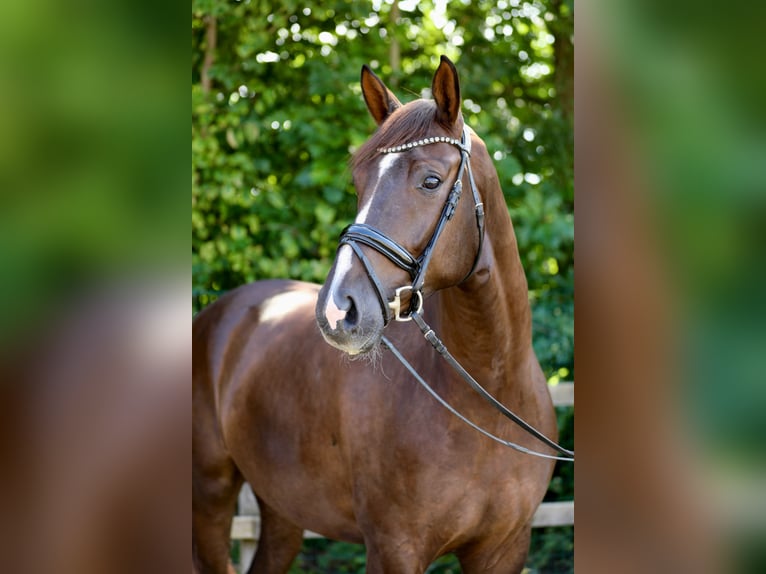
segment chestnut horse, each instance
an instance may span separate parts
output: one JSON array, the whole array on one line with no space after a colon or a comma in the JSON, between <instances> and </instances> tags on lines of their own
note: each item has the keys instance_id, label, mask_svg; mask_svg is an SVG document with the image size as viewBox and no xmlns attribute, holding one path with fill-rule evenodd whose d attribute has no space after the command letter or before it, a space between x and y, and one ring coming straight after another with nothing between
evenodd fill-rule
<instances>
[{"instance_id":1,"label":"chestnut horse","mask_svg":"<svg viewBox=\"0 0 766 574\"><path fill-rule=\"evenodd\" d=\"M198 573L229 573L229 532L239 490L244 479L251 484L261 510L261 535L250 573L285 573L301 547L304 528L334 539L365 544L367 573L422 573L440 555L454 551L465 573L520 573L528 552L532 517L547 488L554 462L508 449L464 424L429 395L384 346L395 345L436 392L469 419L495 435L536 449L539 443L488 406L431 347L415 326L404 321L416 314L427 319L459 362L494 396L551 439L557 438L556 418L543 374L532 347L527 285L507 207L486 146L463 122L458 75L452 63L443 56L432 82L432 100L419 99L403 106L370 69L363 67L361 81L365 103L380 129L352 157L352 174L358 194L358 215L345 233L324 287L293 281L260 281L231 291L199 314L193 324L193 561Z\"/></svg>"}]
</instances>

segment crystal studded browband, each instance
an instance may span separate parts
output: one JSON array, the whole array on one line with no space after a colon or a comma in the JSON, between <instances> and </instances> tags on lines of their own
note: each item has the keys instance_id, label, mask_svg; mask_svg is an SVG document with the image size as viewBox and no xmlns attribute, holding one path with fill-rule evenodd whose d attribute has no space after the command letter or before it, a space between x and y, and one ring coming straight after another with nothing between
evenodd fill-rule
<instances>
[{"instance_id":1,"label":"crystal studded browband","mask_svg":"<svg viewBox=\"0 0 766 574\"><path fill-rule=\"evenodd\" d=\"M395 146L384 148L377 148L377 151L382 154L395 153L406 151L415 147L437 143L447 143L456 146L470 155L470 149L465 146L460 140L443 136L436 137L431 137Z\"/></svg>"}]
</instances>

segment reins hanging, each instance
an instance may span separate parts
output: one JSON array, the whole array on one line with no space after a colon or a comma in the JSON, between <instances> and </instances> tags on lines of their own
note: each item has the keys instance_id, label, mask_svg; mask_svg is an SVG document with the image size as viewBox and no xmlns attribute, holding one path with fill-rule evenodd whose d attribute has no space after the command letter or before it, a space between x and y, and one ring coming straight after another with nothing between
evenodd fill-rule
<instances>
[{"instance_id":1,"label":"reins hanging","mask_svg":"<svg viewBox=\"0 0 766 574\"><path fill-rule=\"evenodd\" d=\"M382 336L382 342L424 388L446 408L464 422L476 430L499 443L529 455L545 458L570 462L574 462L574 452L560 446L536 429L498 401L471 376L454 357L418 312L414 312L410 315L420 329L426 339L447 362L480 396L501 413L535 438L565 456L551 455L532 450L507 440L502 439L483 429L468 419L445 401L421 376L387 337Z\"/></svg>"}]
</instances>

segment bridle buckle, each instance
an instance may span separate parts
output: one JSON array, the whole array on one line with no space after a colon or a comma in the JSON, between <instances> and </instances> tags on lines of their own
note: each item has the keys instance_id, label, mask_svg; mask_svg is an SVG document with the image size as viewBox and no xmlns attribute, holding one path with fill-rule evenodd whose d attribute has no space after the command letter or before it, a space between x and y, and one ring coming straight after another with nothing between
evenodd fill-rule
<instances>
[{"instance_id":1,"label":"bridle buckle","mask_svg":"<svg viewBox=\"0 0 766 574\"><path fill-rule=\"evenodd\" d=\"M395 291L394 297L392 301L388 302L388 306L394 313L394 319L399 322L404 322L412 320L412 314L421 312L423 304L423 299L422 292L419 290L415 291L412 285L407 285L397 288ZM417 295L417 308L408 315L401 315L401 293L406 290L412 291L413 296Z\"/></svg>"}]
</instances>

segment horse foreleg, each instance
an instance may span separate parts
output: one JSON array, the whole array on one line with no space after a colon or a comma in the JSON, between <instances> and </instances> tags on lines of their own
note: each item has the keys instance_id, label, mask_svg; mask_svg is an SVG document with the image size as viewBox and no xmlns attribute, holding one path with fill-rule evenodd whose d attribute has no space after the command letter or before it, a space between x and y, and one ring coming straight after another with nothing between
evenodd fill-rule
<instances>
[{"instance_id":1,"label":"horse foreleg","mask_svg":"<svg viewBox=\"0 0 766 574\"><path fill-rule=\"evenodd\" d=\"M277 514L258 497L261 520L260 532L256 554L247 574L283 574L288 571L293 561L300 551L303 540L303 529Z\"/></svg>"},{"instance_id":2,"label":"horse foreleg","mask_svg":"<svg viewBox=\"0 0 766 574\"><path fill-rule=\"evenodd\" d=\"M196 435L193 447L192 476L192 546L194 570L195 574L236 574L229 560L231 523L236 506L237 496L243 480L234 463L219 450L212 448Z\"/></svg>"}]
</instances>

